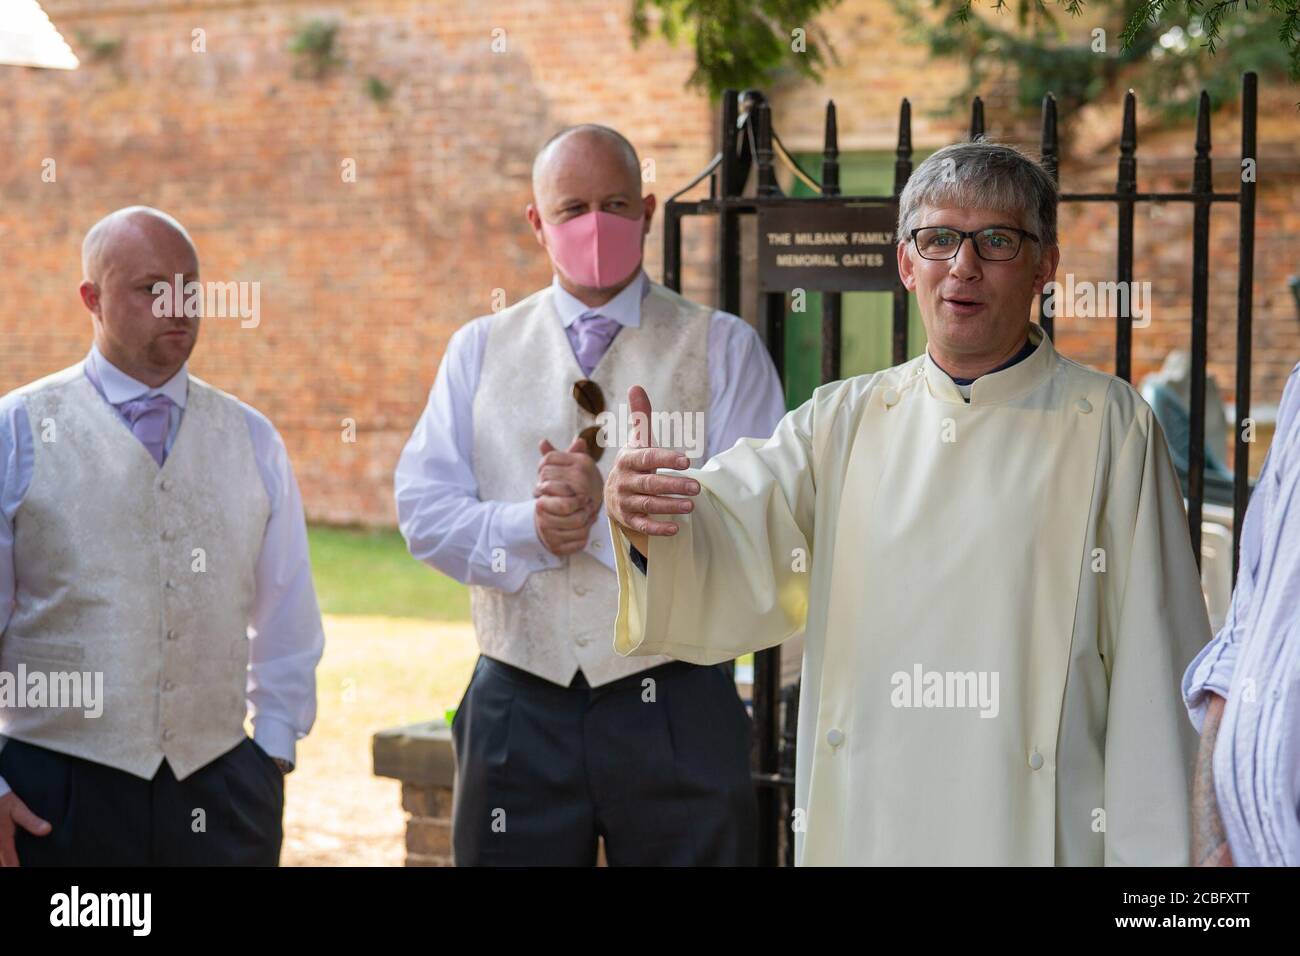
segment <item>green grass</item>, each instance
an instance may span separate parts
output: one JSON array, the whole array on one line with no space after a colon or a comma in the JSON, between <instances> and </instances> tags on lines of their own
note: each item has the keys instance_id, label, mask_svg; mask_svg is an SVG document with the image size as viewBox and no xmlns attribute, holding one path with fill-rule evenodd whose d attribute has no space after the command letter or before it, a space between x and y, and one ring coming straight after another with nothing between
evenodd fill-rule
<instances>
[{"instance_id":1,"label":"green grass","mask_svg":"<svg viewBox=\"0 0 1300 956\"><path fill-rule=\"evenodd\" d=\"M308 529L313 575L322 612L340 615L371 615L451 621L469 620L469 595L466 587L410 557L399 532L312 526ZM738 662L752 664L753 654L745 654Z\"/></svg>"},{"instance_id":2,"label":"green grass","mask_svg":"<svg viewBox=\"0 0 1300 956\"><path fill-rule=\"evenodd\" d=\"M313 526L308 533L314 580L322 612L343 615L376 615L443 620L469 620L469 595L466 587L410 557L400 533L394 530L368 530Z\"/></svg>"}]
</instances>

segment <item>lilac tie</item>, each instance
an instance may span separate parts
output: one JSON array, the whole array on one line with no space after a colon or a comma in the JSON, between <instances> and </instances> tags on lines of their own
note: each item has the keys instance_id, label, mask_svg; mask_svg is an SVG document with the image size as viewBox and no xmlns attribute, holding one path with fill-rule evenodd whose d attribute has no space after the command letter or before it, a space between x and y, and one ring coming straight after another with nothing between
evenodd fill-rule
<instances>
[{"instance_id":1,"label":"lilac tie","mask_svg":"<svg viewBox=\"0 0 1300 956\"><path fill-rule=\"evenodd\" d=\"M165 442L170 429L170 409L173 403L169 397L163 394L157 394L127 401L118 406L119 411L124 415L131 428L132 432L142 443L159 465L163 464L165 456Z\"/></svg>"},{"instance_id":2,"label":"lilac tie","mask_svg":"<svg viewBox=\"0 0 1300 956\"><path fill-rule=\"evenodd\" d=\"M575 355L585 375L589 377L621 327L616 320L598 315L584 314L574 321L573 326L577 331L574 346Z\"/></svg>"}]
</instances>

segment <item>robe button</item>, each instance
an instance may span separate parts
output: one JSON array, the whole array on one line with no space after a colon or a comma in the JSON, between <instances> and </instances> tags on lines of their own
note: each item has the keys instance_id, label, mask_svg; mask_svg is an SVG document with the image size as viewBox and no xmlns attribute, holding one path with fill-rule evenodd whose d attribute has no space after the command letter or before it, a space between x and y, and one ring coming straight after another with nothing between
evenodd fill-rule
<instances>
[{"instance_id":1,"label":"robe button","mask_svg":"<svg viewBox=\"0 0 1300 956\"><path fill-rule=\"evenodd\" d=\"M828 731L826 738L829 745L834 749L840 747L844 740L844 735L843 731L837 728L833 728Z\"/></svg>"},{"instance_id":2,"label":"robe button","mask_svg":"<svg viewBox=\"0 0 1300 956\"><path fill-rule=\"evenodd\" d=\"M1092 409L1091 403L1085 398L1080 398L1076 404L1079 411L1084 414L1090 413Z\"/></svg>"},{"instance_id":3,"label":"robe button","mask_svg":"<svg viewBox=\"0 0 1300 956\"><path fill-rule=\"evenodd\" d=\"M1036 749L1029 758L1028 762L1031 769L1036 771L1043 766L1044 760L1041 754Z\"/></svg>"},{"instance_id":4,"label":"robe button","mask_svg":"<svg viewBox=\"0 0 1300 956\"><path fill-rule=\"evenodd\" d=\"M899 399L899 394L892 388L888 388L883 394L883 399L884 405L888 408L898 403Z\"/></svg>"},{"instance_id":5,"label":"robe button","mask_svg":"<svg viewBox=\"0 0 1300 956\"><path fill-rule=\"evenodd\" d=\"M172 487L172 483L170 479L163 479L160 483L161 490L165 492L170 491Z\"/></svg>"}]
</instances>

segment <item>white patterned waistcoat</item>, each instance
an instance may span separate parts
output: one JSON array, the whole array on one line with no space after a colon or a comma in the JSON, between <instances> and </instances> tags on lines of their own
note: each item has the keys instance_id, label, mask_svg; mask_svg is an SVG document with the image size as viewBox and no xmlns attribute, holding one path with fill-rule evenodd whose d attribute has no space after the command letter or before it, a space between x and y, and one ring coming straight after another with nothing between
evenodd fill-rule
<instances>
[{"instance_id":1,"label":"white patterned waistcoat","mask_svg":"<svg viewBox=\"0 0 1300 956\"><path fill-rule=\"evenodd\" d=\"M82 708L11 708L0 710L0 734L151 779L165 757L178 779L184 778L243 741L249 649L247 629L255 592L255 570L271 506L256 463L244 411L233 398L190 375L186 406L174 444L161 468L85 376L82 363L23 388L34 440L33 478L15 517L15 609L0 642L0 671L103 673L103 715L88 718Z\"/></svg>"},{"instance_id":2,"label":"white patterned waistcoat","mask_svg":"<svg viewBox=\"0 0 1300 956\"><path fill-rule=\"evenodd\" d=\"M583 375L547 287L497 314L489 333L473 407L472 467L482 500L530 501L537 480L538 442L544 438L564 450L582 429L598 422L573 399L572 387ZM490 587L470 588L473 618L481 653L567 687L579 667L593 687L668 662L667 657L620 657L613 651L613 630L617 609L617 578L612 571L585 550L566 557L559 566L531 573L520 590L512 594ZM641 305L640 327L622 327L590 376L601 388L611 420L628 419L626 391L633 384L644 385L656 416L678 413L685 429L675 433L704 449L710 394L707 358L708 333L713 309L694 303L653 282ZM612 547L603 514L590 529L602 548ZM608 475L619 450L608 446L597 465L603 477ZM666 447L685 447L687 441L656 440Z\"/></svg>"}]
</instances>

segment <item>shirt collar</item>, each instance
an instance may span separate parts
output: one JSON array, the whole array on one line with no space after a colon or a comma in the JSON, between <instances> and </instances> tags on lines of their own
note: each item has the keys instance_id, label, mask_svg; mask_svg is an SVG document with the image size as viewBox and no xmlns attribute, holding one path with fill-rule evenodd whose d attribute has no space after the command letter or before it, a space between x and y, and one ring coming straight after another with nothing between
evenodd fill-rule
<instances>
[{"instance_id":1,"label":"shirt collar","mask_svg":"<svg viewBox=\"0 0 1300 956\"><path fill-rule=\"evenodd\" d=\"M106 359L93 343L87 362L92 363L101 385L104 397L110 404L116 406L128 401L148 395L159 394L165 395L180 408L185 408L188 389L188 378L187 363L171 378L160 386L152 388L126 374Z\"/></svg>"},{"instance_id":2,"label":"shirt collar","mask_svg":"<svg viewBox=\"0 0 1300 956\"><path fill-rule=\"evenodd\" d=\"M969 405L981 405L1007 401L1032 391L1047 377L1055 363L1055 351L1050 339L1042 328L1031 322L1029 329L1029 339L1037 347L1027 358L1008 367L980 376L970 386ZM927 348L921 368L930 393L940 400L956 404L967 404L959 388L949 375L931 358Z\"/></svg>"},{"instance_id":3,"label":"shirt collar","mask_svg":"<svg viewBox=\"0 0 1300 956\"><path fill-rule=\"evenodd\" d=\"M554 305L564 327L569 328L579 317L589 314L598 314L614 320L622 326L636 328L640 325L642 300L650 293L650 283L642 268L636 278L608 302L598 307L590 307L566 291L555 276L552 283Z\"/></svg>"}]
</instances>

